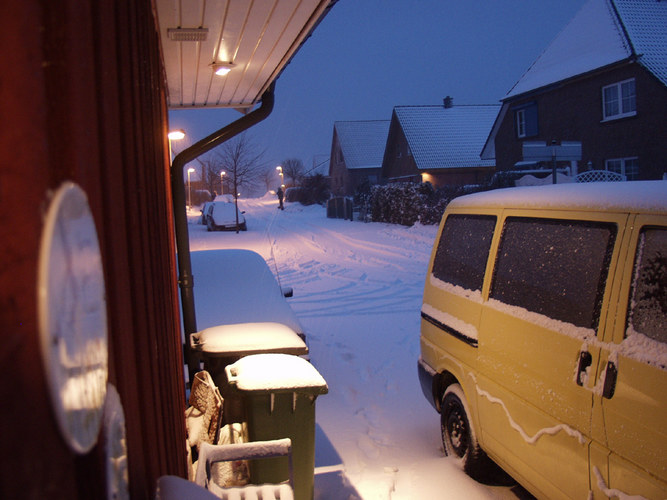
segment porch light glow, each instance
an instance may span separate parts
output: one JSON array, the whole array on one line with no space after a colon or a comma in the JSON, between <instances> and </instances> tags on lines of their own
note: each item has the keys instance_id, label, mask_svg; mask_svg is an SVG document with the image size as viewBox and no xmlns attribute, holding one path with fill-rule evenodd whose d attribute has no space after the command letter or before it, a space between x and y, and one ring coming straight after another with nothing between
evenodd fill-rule
<instances>
[{"instance_id":1,"label":"porch light glow","mask_svg":"<svg viewBox=\"0 0 667 500\"><path fill-rule=\"evenodd\" d=\"M230 62L217 62L210 64L215 74L219 76L224 76L232 70L235 65Z\"/></svg>"}]
</instances>

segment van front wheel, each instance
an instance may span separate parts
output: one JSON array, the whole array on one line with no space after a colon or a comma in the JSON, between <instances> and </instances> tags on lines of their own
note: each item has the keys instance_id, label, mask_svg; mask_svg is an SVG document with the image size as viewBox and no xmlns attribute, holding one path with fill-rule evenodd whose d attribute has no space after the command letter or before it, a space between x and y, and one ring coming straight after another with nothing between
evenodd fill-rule
<instances>
[{"instance_id":1,"label":"van front wheel","mask_svg":"<svg viewBox=\"0 0 667 500\"><path fill-rule=\"evenodd\" d=\"M465 472L476 480L484 477L485 464L488 460L485 454L479 446L473 429L470 423L469 411L467 407L465 396L459 384L452 384L446 390L443 397L441 407L441 433L445 454L459 460Z\"/></svg>"}]
</instances>

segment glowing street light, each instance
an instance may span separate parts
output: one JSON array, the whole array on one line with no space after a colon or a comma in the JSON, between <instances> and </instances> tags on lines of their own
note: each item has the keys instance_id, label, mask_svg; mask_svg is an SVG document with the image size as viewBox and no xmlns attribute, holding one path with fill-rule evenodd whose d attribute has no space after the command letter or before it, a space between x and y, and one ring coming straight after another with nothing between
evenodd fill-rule
<instances>
[{"instance_id":1,"label":"glowing street light","mask_svg":"<svg viewBox=\"0 0 667 500\"><path fill-rule=\"evenodd\" d=\"M168 138L171 140L180 140L184 138L185 136L185 132L181 129L177 129L179 130L170 131L168 134Z\"/></svg>"},{"instance_id":2,"label":"glowing street light","mask_svg":"<svg viewBox=\"0 0 667 500\"><path fill-rule=\"evenodd\" d=\"M171 131L167 134L168 138L169 146L169 150L170 164L173 160L172 155L172 141L177 140L181 140L186 137L185 136L185 132L181 129Z\"/></svg>"},{"instance_id":3,"label":"glowing street light","mask_svg":"<svg viewBox=\"0 0 667 500\"><path fill-rule=\"evenodd\" d=\"M189 168L187 172L188 174L188 207L190 208L192 207L191 200L191 179L190 177L191 173L195 171L195 169L193 168Z\"/></svg>"},{"instance_id":4,"label":"glowing street light","mask_svg":"<svg viewBox=\"0 0 667 500\"><path fill-rule=\"evenodd\" d=\"M282 166L277 166L276 169L277 170L280 177L281 183L281 187L284 188L284 176Z\"/></svg>"},{"instance_id":5,"label":"glowing street light","mask_svg":"<svg viewBox=\"0 0 667 500\"><path fill-rule=\"evenodd\" d=\"M223 180L224 176L226 173L225 171L221 171L220 175L221 179L221 195L225 194L224 193L224 184Z\"/></svg>"}]
</instances>

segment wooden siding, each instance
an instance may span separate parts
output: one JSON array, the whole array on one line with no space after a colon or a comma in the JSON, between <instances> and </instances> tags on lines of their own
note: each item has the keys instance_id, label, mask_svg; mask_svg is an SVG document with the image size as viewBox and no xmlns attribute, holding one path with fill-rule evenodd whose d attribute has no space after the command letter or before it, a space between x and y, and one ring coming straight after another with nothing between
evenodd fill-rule
<instances>
[{"instance_id":1,"label":"wooden siding","mask_svg":"<svg viewBox=\"0 0 667 500\"><path fill-rule=\"evenodd\" d=\"M61 0L46 2L27 0L2 4L0 40L4 49L0 58L6 71L0 82L0 114L6 122L0 137L0 241L0 305L2 326L0 349L3 407L0 419L3 452L0 461L0 498L105 498L105 467L100 444L83 457L73 454L62 440L51 409L39 348L36 309L36 272L43 217L50 193L66 180L77 182L86 191L97 227L105 271L109 326L109 381L118 388L125 411L131 498L153 498L156 478L164 474L185 475L184 388L182 378L182 355L177 301L171 205L166 147L167 121L165 87L151 0L133 2Z\"/></svg>"}]
</instances>

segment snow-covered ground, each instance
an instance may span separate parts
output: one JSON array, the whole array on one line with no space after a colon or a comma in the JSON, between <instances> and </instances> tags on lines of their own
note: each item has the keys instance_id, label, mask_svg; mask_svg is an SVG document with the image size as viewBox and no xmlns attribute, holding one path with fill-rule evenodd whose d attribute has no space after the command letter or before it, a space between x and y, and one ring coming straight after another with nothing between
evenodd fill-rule
<instances>
[{"instance_id":1,"label":"snow-covered ground","mask_svg":"<svg viewBox=\"0 0 667 500\"><path fill-rule=\"evenodd\" d=\"M439 436L439 416L422 395L417 376L420 311L426 267L437 228L432 226L405 227L387 224L328 219L323 207L287 203L284 211L277 210L277 199L269 194L261 199L240 200L240 206L246 213L248 232L207 232L205 226L196 224L195 211L189 216L191 251L228 248L251 249L262 255L283 285L294 287L294 297L288 300L308 335L311 361L328 383L329 393L317 399L316 499L451 499L523 498L528 495L517 486L482 485L467 477L452 459L444 457Z\"/></svg>"}]
</instances>

